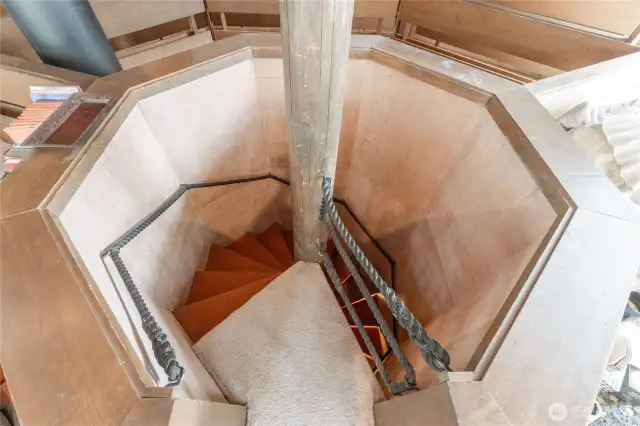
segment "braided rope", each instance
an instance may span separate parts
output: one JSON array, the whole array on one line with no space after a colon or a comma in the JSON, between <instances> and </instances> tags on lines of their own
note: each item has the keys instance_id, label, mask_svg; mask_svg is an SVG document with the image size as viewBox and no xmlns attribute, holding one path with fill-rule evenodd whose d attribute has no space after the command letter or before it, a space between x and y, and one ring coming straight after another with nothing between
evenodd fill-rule
<instances>
[{"instance_id":1,"label":"braided rope","mask_svg":"<svg viewBox=\"0 0 640 426\"><path fill-rule=\"evenodd\" d=\"M381 359L362 322L350 302L349 298L341 284L339 277L328 255L324 251L322 254L322 261L326 271L336 291L340 296L356 326L367 348L369 353L372 357L377 368L386 386L395 394L399 394L412 389L415 385L415 381L411 383L407 381L400 383L393 382L388 376Z\"/></svg>"},{"instance_id":2,"label":"braided rope","mask_svg":"<svg viewBox=\"0 0 640 426\"><path fill-rule=\"evenodd\" d=\"M391 347L392 351L399 361L405 371L405 382L397 383L391 381L383 365L376 365L385 383L393 394L401 394L416 387L416 379L414 370L411 364L407 359L401 349L399 344L390 329L383 315L353 263L340 242L338 237L333 227L329 226L330 235L340 255L348 268L367 304L371 310L375 319L387 341ZM357 323L360 319L355 312L351 312L352 308L351 304L348 300L344 302L353 320ZM341 292L345 290L339 285ZM323 260L326 268L327 261ZM332 263L329 259L327 263ZM364 339L366 335L361 335ZM324 256L328 259L325 252ZM367 339L368 335L365 330Z\"/></svg>"},{"instance_id":3,"label":"braided rope","mask_svg":"<svg viewBox=\"0 0 640 426\"><path fill-rule=\"evenodd\" d=\"M151 342L155 359L167 374L169 382L166 387L174 387L180 383L184 375L185 370L178 362L173 348L167 337L150 312L142 295L133 280L124 262L120 256L120 250L132 241L153 223L163 214L186 192L193 189L231 185L273 178L270 174L261 176L235 179L225 181L191 184L182 184L159 206L137 225L101 252L101 256L109 256L112 260L141 318L143 329Z\"/></svg>"},{"instance_id":4,"label":"braided rope","mask_svg":"<svg viewBox=\"0 0 640 426\"><path fill-rule=\"evenodd\" d=\"M142 321L142 327L152 344L154 355L159 364L164 370L168 377L170 383L166 386L171 387L178 385L184 374L184 368L180 366L176 359L175 352L162 329L158 325L149 310L144 300L120 256L120 249L113 249L108 253L115 265L133 301Z\"/></svg>"},{"instance_id":5,"label":"braided rope","mask_svg":"<svg viewBox=\"0 0 640 426\"><path fill-rule=\"evenodd\" d=\"M446 350L436 341L430 338L418 320L406 306L403 300L398 297L393 289L388 285L369 261L351 235L342 221L332 200L331 178L324 177L322 186L323 196L321 215L325 222L333 226L338 232L358 262L369 276L376 287L382 294L386 300L393 315L401 326L406 329L411 339L418 347L425 362L438 372L449 371L450 357Z\"/></svg>"}]
</instances>

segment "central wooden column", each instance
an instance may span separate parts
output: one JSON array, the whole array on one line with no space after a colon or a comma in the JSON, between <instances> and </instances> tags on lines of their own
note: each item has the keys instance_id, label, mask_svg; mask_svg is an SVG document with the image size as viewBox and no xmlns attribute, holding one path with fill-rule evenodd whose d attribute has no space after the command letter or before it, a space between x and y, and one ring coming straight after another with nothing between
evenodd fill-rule
<instances>
[{"instance_id":1,"label":"central wooden column","mask_svg":"<svg viewBox=\"0 0 640 426\"><path fill-rule=\"evenodd\" d=\"M326 233L319 219L319 212L322 196L322 176L334 177L339 143L354 4L352 0L280 0L280 12L289 142L290 176L293 199L293 212L295 256L297 260L315 262L319 260L320 248L326 244Z\"/></svg>"}]
</instances>

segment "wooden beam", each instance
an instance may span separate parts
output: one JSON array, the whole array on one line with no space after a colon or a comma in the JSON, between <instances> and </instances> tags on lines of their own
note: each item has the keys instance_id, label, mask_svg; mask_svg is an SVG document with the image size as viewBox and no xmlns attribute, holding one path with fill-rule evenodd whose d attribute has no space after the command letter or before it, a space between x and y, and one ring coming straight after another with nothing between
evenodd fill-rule
<instances>
[{"instance_id":1,"label":"wooden beam","mask_svg":"<svg viewBox=\"0 0 640 426\"><path fill-rule=\"evenodd\" d=\"M161 2L153 1L103 1L91 0L92 7L102 27L108 38L112 38L148 28L174 20L185 18L189 16L204 12L204 4L197 1L165 1Z\"/></svg>"},{"instance_id":2,"label":"wooden beam","mask_svg":"<svg viewBox=\"0 0 640 426\"><path fill-rule=\"evenodd\" d=\"M426 0L414 0L400 3L399 19L420 26L422 33L435 32L433 38L455 46L460 44L473 42L562 70L572 70L639 51L639 48L622 42L566 28L559 27L551 24L466 2L455 0L440 1Z\"/></svg>"},{"instance_id":3,"label":"wooden beam","mask_svg":"<svg viewBox=\"0 0 640 426\"><path fill-rule=\"evenodd\" d=\"M581 2L562 0L538 0L534 1L518 0L489 0L489 2L516 10L559 20L626 36L640 23L640 3L636 0L613 1L601 0L594 0L586 2Z\"/></svg>"},{"instance_id":4,"label":"wooden beam","mask_svg":"<svg viewBox=\"0 0 640 426\"><path fill-rule=\"evenodd\" d=\"M335 175L345 89L345 84L354 6L353 0L334 0L302 2L298 0L281 0L280 9L287 119L290 148L290 175L293 194L293 211L295 255L298 260L315 262L319 260L319 243L326 239L323 225L318 218L322 195L322 177Z\"/></svg>"},{"instance_id":5,"label":"wooden beam","mask_svg":"<svg viewBox=\"0 0 640 426\"><path fill-rule=\"evenodd\" d=\"M62 425L95 424L117 426L121 423L138 398L120 360L112 348L71 269L59 250L43 219L41 211L33 211L0 220L1 267L2 296L0 302L2 344L0 350L4 372L11 384L11 392L22 423L26 425L52 424Z\"/></svg>"}]
</instances>

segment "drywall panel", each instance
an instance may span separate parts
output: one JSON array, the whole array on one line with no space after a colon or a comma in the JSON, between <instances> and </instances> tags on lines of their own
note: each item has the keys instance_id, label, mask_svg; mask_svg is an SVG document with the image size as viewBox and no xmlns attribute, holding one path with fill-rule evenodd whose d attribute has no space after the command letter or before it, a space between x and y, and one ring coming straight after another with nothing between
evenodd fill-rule
<instances>
[{"instance_id":1,"label":"drywall panel","mask_svg":"<svg viewBox=\"0 0 640 426\"><path fill-rule=\"evenodd\" d=\"M351 151L341 151L343 164L348 164L346 199L356 215L396 262L396 290L429 332L449 350L454 369L465 370L485 339L491 327L528 263L556 218L554 211L484 106L459 97L375 62L369 62L359 77L363 81L355 141ZM416 368L420 385L426 388L438 381L422 361L420 354L410 341L403 347ZM398 380L402 372L391 358L387 366Z\"/></svg>"},{"instance_id":2,"label":"drywall panel","mask_svg":"<svg viewBox=\"0 0 640 426\"><path fill-rule=\"evenodd\" d=\"M428 306L433 313L440 312L453 302L442 276L435 246L431 236L427 215L438 187L475 139L487 114L482 106L411 77L399 71L374 62L368 62L366 71L359 76L362 81L361 100L354 147L349 151L341 149L339 161L349 165L346 201L367 228L397 262L397 288L401 296L406 296L405 291L410 288L420 292L418 301Z\"/></svg>"},{"instance_id":3,"label":"drywall panel","mask_svg":"<svg viewBox=\"0 0 640 426\"><path fill-rule=\"evenodd\" d=\"M262 231L274 222L278 222L286 229L292 229L291 196L290 187L272 179L267 179L253 182L227 186L193 190L188 193L188 197L194 210L210 234L213 241L221 245L227 245L248 232L256 234Z\"/></svg>"},{"instance_id":4,"label":"drywall panel","mask_svg":"<svg viewBox=\"0 0 640 426\"><path fill-rule=\"evenodd\" d=\"M133 304L110 260L102 261L99 252L131 228L164 201L178 186L178 182L137 106L133 108L58 218L73 246L75 252L113 312L120 326L153 377L161 384L166 380L164 373L153 360L150 344L140 326L140 320ZM185 299L193 273L202 263L209 246L208 237L183 197L155 222L120 252L121 256L155 317L168 334L177 351L179 361L190 370L197 369L199 364L189 360L185 345L186 339L176 323L172 325L163 312L168 312ZM208 375L185 375L184 391L190 391L191 396L206 399L222 396Z\"/></svg>"},{"instance_id":5,"label":"drywall panel","mask_svg":"<svg viewBox=\"0 0 640 426\"><path fill-rule=\"evenodd\" d=\"M385 237L382 241L393 256L400 252L403 257L396 257L398 264L397 288L409 307L425 326L426 330L448 350L454 371L465 370L483 342L524 270L556 218L555 212L487 111L477 129L476 138L466 147L437 188L431 203L422 213L421 225L399 237ZM406 342L402 348L415 366L419 385L424 389L438 382L437 376L422 362L420 353L412 342ZM390 360L389 367L394 374L401 374L400 367ZM402 216L395 216L396 223L402 225Z\"/></svg>"},{"instance_id":6,"label":"drywall panel","mask_svg":"<svg viewBox=\"0 0 640 426\"><path fill-rule=\"evenodd\" d=\"M268 172L268 157L264 154L262 144L262 127L259 112L255 75L252 61L244 61L144 99L139 102L140 109L180 183L193 183L234 178L241 176L264 174Z\"/></svg>"}]
</instances>

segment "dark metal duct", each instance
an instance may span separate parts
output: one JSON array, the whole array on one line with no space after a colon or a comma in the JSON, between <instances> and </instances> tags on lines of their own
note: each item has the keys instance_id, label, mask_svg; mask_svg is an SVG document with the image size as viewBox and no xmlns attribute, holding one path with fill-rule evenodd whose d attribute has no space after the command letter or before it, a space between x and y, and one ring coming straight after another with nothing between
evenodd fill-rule
<instances>
[{"instance_id":1,"label":"dark metal duct","mask_svg":"<svg viewBox=\"0 0 640 426\"><path fill-rule=\"evenodd\" d=\"M122 70L118 60L88 0L6 0L2 2L10 15L44 63L97 76L105 76Z\"/></svg>"}]
</instances>

